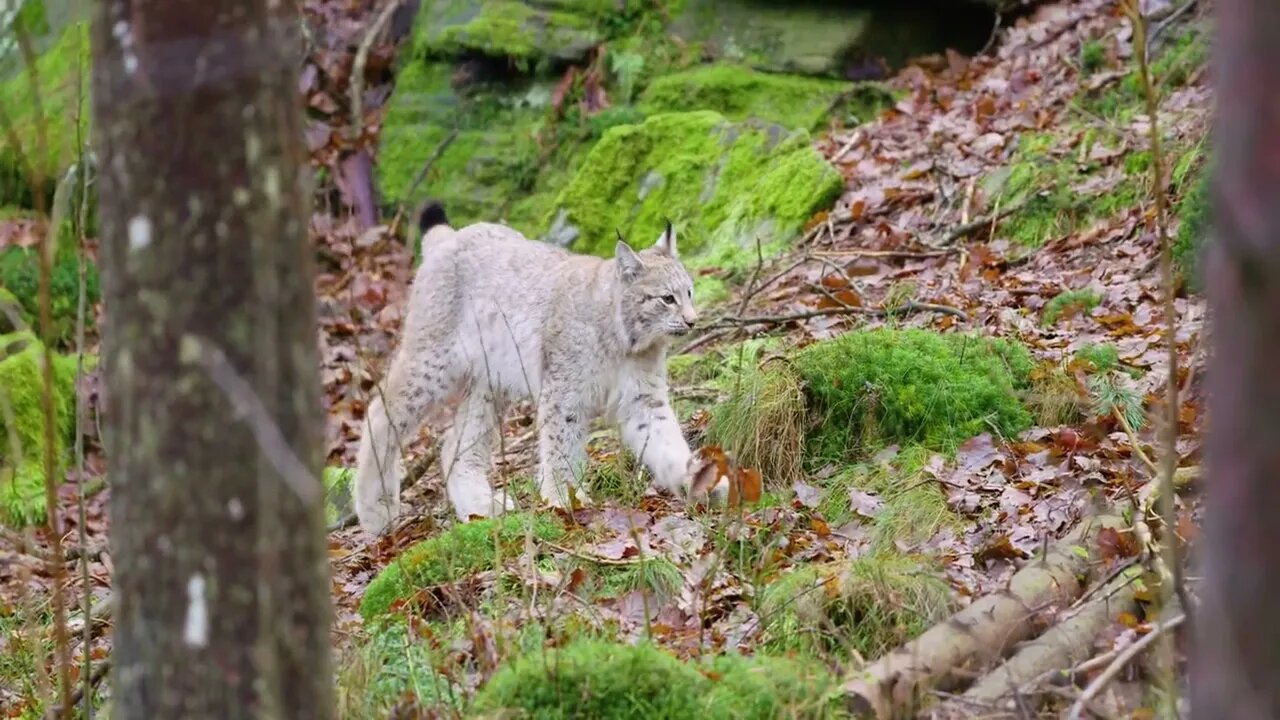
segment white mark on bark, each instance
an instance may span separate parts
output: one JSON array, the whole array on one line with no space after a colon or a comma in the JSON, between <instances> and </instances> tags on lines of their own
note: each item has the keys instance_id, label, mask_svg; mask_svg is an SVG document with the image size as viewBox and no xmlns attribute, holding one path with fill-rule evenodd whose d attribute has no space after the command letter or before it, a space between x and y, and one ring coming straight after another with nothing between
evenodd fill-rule
<instances>
[{"instance_id":1,"label":"white mark on bark","mask_svg":"<svg viewBox=\"0 0 1280 720\"><path fill-rule=\"evenodd\" d=\"M248 205L251 199L251 195L248 189L243 187L238 187L233 190L232 197L234 204L239 207L244 207Z\"/></svg>"},{"instance_id":2,"label":"white mark on bark","mask_svg":"<svg viewBox=\"0 0 1280 720\"><path fill-rule=\"evenodd\" d=\"M261 149L261 143L258 137L255 133L250 132L245 135L246 158L249 163L256 163L259 157Z\"/></svg>"},{"instance_id":3,"label":"white mark on bark","mask_svg":"<svg viewBox=\"0 0 1280 720\"><path fill-rule=\"evenodd\" d=\"M128 23L120 19L112 26L112 33L121 46L123 65L126 74L132 75L138 68L138 59L133 50L134 40Z\"/></svg>"},{"instance_id":4,"label":"white mark on bark","mask_svg":"<svg viewBox=\"0 0 1280 720\"><path fill-rule=\"evenodd\" d=\"M202 350L199 340L195 336L188 334L184 334L180 340L179 347L179 359L182 364L194 364L199 362Z\"/></svg>"},{"instance_id":5,"label":"white mark on bark","mask_svg":"<svg viewBox=\"0 0 1280 720\"><path fill-rule=\"evenodd\" d=\"M129 241L129 246L131 251L136 251L146 248L152 242L152 225L150 220L146 216L140 215L136 215L129 220L127 229Z\"/></svg>"},{"instance_id":6,"label":"white mark on bark","mask_svg":"<svg viewBox=\"0 0 1280 720\"><path fill-rule=\"evenodd\" d=\"M281 202L279 171L277 167L271 166L264 169L264 190L270 208L280 208Z\"/></svg>"},{"instance_id":7,"label":"white mark on bark","mask_svg":"<svg viewBox=\"0 0 1280 720\"><path fill-rule=\"evenodd\" d=\"M244 517L244 506L238 498L232 498L228 503L227 508L232 520L239 521Z\"/></svg>"},{"instance_id":8,"label":"white mark on bark","mask_svg":"<svg viewBox=\"0 0 1280 720\"><path fill-rule=\"evenodd\" d=\"M208 643L208 609L205 594L205 581L201 574L197 573L191 576L187 584L188 603L184 628L184 641L189 647L200 648L205 647Z\"/></svg>"}]
</instances>

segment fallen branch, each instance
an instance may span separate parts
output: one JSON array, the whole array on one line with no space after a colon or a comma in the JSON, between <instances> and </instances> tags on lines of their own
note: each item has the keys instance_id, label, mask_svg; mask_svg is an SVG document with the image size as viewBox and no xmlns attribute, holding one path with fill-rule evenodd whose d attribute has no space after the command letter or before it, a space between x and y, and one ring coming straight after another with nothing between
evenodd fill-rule
<instances>
[{"instance_id":1,"label":"fallen branch","mask_svg":"<svg viewBox=\"0 0 1280 720\"><path fill-rule=\"evenodd\" d=\"M934 249L941 249L956 242L964 237L1023 209L1037 194L1032 192L1027 198L1011 204L988 215L958 226L934 243L924 243Z\"/></svg>"},{"instance_id":2,"label":"fallen branch","mask_svg":"<svg viewBox=\"0 0 1280 720\"><path fill-rule=\"evenodd\" d=\"M72 710L85 696L87 692L99 685L109 672L111 664L109 655L98 663L85 684L77 686L70 695L66 708L55 706L50 708L46 713L46 720L59 720L70 717L74 714Z\"/></svg>"},{"instance_id":3,"label":"fallen branch","mask_svg":"<svg viewBox=\"0 0 1280 720\"><path fill-rule=\"evenodd\" d=\"M776 324L827 316L857 314L878 317L906 312L937 312L951 315L967 320L969 316L962 310L949 306L929 303L907 302L891 310L877 308L846 306L819 309L786 315L753 317L726 317L705 329L710 330L728 327L736 327L760 324Z\"/></svg>"},{"instance_id":4,"label":"fallen branch","mask_svg":"<svg viewBox=\"0 0 1280 720\"><path fill-rule=\"evenodd\" d=\"M1088 660L1092 653L1094 640L1122 612L1131 611L1136 607L1134 573L1126 572L1101 586L1100 595L1070 617L1019 649L1012 657L980 679L963 694L965 698L978 702L1004 705L1003 709L1016 709L1016 699L1010 700L1010 696L1036 691L1036 686L1048 677Z\"/></svg>"},{"instance_id":5,"label":"fallen branch","mask_svg":"<svg viewBox=\"0 0 1280 720\"><path fill-rule=\"evenodd\" d=\"M1036 631L1036 609L1056 603L1067 604L1083 591L1079 579L1089 568L1092 553L1078 550L1093 547L1097 532L1104 527L1124 528L1124 520L1112 514L1083 520L1070 534L1048 548L1043 558L1023 566L1011 579L1007 589L981 598L908 643L850 675L843 687L850 709L858 716L872 715L877 718L912 717L924 700L923 695L935 687L945 691L958 684L957 670L1002 657L1006 651Z\"/></svg>"},{"instance_id":6,"label":"fallen branch","mask_svg":"<svg viewBox=\"0 0 1280 720\"><path fill-rule=\"evenodd\" d=\"M1176 628L1185 622L1187 616L1183 613L1179 613L1168 620L1158 624L1147 634L1120 652L1110 664L1099 676L1089 683L1069 711L1067 720L1078 720L1090 701L1102 691L1128 663L1168 631Z\"/></svg>"}]
</instances>

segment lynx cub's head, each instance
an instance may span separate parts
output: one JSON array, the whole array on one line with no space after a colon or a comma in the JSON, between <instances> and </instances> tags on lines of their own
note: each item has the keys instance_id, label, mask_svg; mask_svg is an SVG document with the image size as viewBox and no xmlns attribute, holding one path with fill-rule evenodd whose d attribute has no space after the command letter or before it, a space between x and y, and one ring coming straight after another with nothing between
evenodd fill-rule
<instances>
[{"instance_id":1,"label":"lynx cub's head","mask_svg":"<svg viewBox=\"0 0 1280 720\"><path fill-rule=\"evenodd\" d=\"M652 247L637 252L628 245L619 232L615 252L618 276L622 283L619 311L632 351L638 351L671 337L687 334L697 321L697 313L693 305L693 282L678 258L675 232L668 221L667 227Z\"/></svg>"}]
</instances>

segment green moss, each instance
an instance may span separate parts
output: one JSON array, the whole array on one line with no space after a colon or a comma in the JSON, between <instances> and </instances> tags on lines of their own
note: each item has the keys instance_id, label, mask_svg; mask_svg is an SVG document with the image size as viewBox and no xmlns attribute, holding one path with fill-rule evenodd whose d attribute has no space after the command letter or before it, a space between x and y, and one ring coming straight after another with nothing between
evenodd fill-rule
<instances>
[{"instance_id":1,"label":"green moss","mask_svg":"<svg viewBox=\"0 0 1280 720\"><path fill-rule=\"evenodd\" d=\"M352 488L351 484L354 477L354 468L326 467L323 470L322 479L325 489L325 511L326 523L332 524L352 511Z\"/></svg>"},{"instance_id":2,"label":"green moss","mask_svg":"<svg viewBox=\"0 0 1280 720\"><path fill-rule=\"evenodd\" d=\"M1011 437L1030 425L1030 416L1018 399L1018 390L1025 388L1032 365L1029 353L1022 345L1006 340L955 333L941 334L924 330L883 328L849 333L835 339L810 345L796 355L796 364L805 381L810 410L815 426L806 439L808 455L813 463L845 459L889 443L920 444L931 449L952 450L968 438L988 430Z\"/></svg>"},{"instance_id":3,"label":"green moss","mask_svg":"<svg viewBox=\"0 0 1280 720\"><path fill-rule=\"evenodd\" d=\"M32 317L14 294L7 287L0 287L0 334L6 334L31 327ZM11 312L17 319L16 325L10 318Z\"/></svg>"},{"instance_id":4,"label":"green moss","mask_svg":"<svg viewBox=\"0 0 1280 720\"><path fill-rule=\"evenodd\" d=\"M764 587L758 611L764 628L766 647L772 650L789 650L813 653L833 653L845 656L853 652L864 658L875 658L917 636L947 615L952 610L950 588L935 573L934 569L913 558L889 551L859 558L851 563L812 564L799 566Z\"/></svg>"},{"instance_id":5,"label":"green moss","mask_svg":"<svg viewBox=\"0 0 1280 720\"><path fill-rule=\"evenodd\" d=\"M542 9L514 0L449 0L428 3L419 14L414 39L415 50L429 56L453 56L472 53L530 61L546 58L565 60L578 60L603 39L603 34L595 27L596 23L588 15L571 12L571 7L559 10Z\"/></svg>"},{"instance_id":6,"label":"green moss","mask_svg":"<svg viewBox=\"0 0 1280 720\"><path fill-rule=\"evenodd\" d=\"M595 640L582 640L558 649L530 653L502 666L476 696L474 709L483 712L520 711L527 716L542 718L625 718L690 717L700 712L707 681L694 667L647 643L630 646Z\"/></svg>"},{"instance_id":7,"label":"green moss","mask_svg":"<svg viewBox=\"0 0 1280 720\"><path fill-rule=\"evenodd\" d=\"M1103 68L1106 63L1106 49L1102 41L1097 39L1093 39L1083 42L1080 51L1080 61L1082 69L1087 73L1091 74Z\"/></svg>"},{"instance_id":8,"label":"green moss","mask_svg":"<svg viewBox=\"0 0 1280 720\"><path fill-rule=\"evenodd\" d=\"M1185 85L1199 69L1207 63L1209 52L1209 33L1200 27L1192 24L1184 26L1165 43L1155 48L1150 66L1151 77L1156 84L1156 93L1165 94L1172 89ZM1131 62L1132 68L1120 82L1099 91L1085 100L1084 105L1090 111L1110 120L1126 123L1136 115L1145 113L1145 92L1136 62Z\"/></svg>"},{"instance_id":9,"label":"green moss","mask_svg":"<svg viewBox=\"0 0 1280 720\"><path fill-rule=\"evenodd\" d=\"M762 655L747 656L733 654L717 656L703 664L704 673L711 678L711 689L706 701L713 717L736 718L836 718L848 716L839 697L837 680L825 666L811 658Z\"/></svg>"},{"instance_id":10,"label":"green moss","mask_svg":"<svg viewBox=\"0 0 1280 720\"><path fill-rule=\"evenodd\" d=\"M81 85L83 107L80 116L80 136L87 141L90 109L88 79L90 48L87 22L69 24L62 32L57 42L39 56L36 63L40 100L44 121L44 139L48 153L42 156L39 150L40 130L28 74L25 70L0 83L0 106L4 107L25 157L45 182L44 197L47 203L52 196L55 177L77 157L76 129L77 85ZM32 208L34 201L32 183L13 148L0 138L0 205L12 204ZM83 81L78 71L78 63L84 65Z\"/></svg>"},{"instance_id":11,"label":"green moss","mask_svg":"<svg viewBox=\"0 0 1280 720\"><path fill-rule=\"evenodd\" d=\"M53 324L51 335L57 347L69 347L74 341L79 291L79 261L73 244L59 243L51 270L50 301ZM25 313L32 318L39 317L39 256L34 249L11 246L0 250L0 286L8 290L15 297ZM91 307L100 299L100 283L97 268L89 262L86 266L86 306ZM88 312L85 319L87 327L93 328L94 313Z\"/></svg>"},{"instance_id":12,"label":"green moss","mask_svg":"<svg viewBox=\"0 0 1280 720\"><path fill-rule=\"evenodd\" d=\"M710 249L722 255L741 255L744 248L753 248L757 237L769 247L790 240L814 212L832 201L844 185L840 175L814 151L805 132L788 133L780 127L752 123L732 124L716 112L703 111L654 115L641 124L614 127L594 146L582 167L557 200L558 211L555 224L570 226L576 231L575 249L604 256L613 253L615 227L637 245L646 245L658 237L668 218L677 225L683 253L688 257L705 251L704 261L712 264Z\"/></svg>"},{"instance_id":13,"label":"green moss","mask_svg":"<svg viewBox=\"0 0 1280 720\"><path fill-rule=\"evenodd\" d=\"M1062 292L1050 299L1045 305L1042 312L1041 325L1050 326L1057 324L1060 320L1078 315L1085 316L1100 304L1102 296L1094 290L1086 289L1077 289Z\"/></svg>"},{"instance_id":14,"label":"green moss","mask_svg":"<svg viewBox=\"0 0 1280 720\"><path fill-rule=\"evenodd\" d=\"M0 521L16 526L44 521L46 511L45 498L43 377L44 347L30 331L0 336L0 399L12 411L13 423L8 423L8 412L0 412ZM55 356L53 393L56 425L54 441L55 477L61 479L67 458L67 448L74 435L76 356Z\"/></svg>"},{"instance_id":15,"label":"green moss","mask_svg":"<svg viewBox=\"0 0 1280 720\"><path fill-rule=\"evenodd\" d=\"M1118 351L1113 345L1103 343L1087 345L1077 350L1074 357L1079 362L1088 366L1092 372L1106 372L1117 368L1120 363Z\"/></svg>"},{"instance_id":16,"label":"green moss","mask_svg":"<svg viewBox=\"0 0 1280 720\"><path fill-rule=\"evenodd\" d=\"M456 524L444 533L414 545L382 570L369 584L360 605L360 613L367 619L390 612L398 601L408 601L418 589L462 578L491 567L498 561L499 552L508 557L520 549L531 523L534 536L543 541L555 541L567 532L554 516L511 513L496 519L488 519Z\"/></svg>"},{"instance_id":17,"label":"green moss","mask_svg":"<svg viewBox=\"0 0 1280 720\"><path fill-rule=\"evenodd\" d=\"M640 98L639 106L647 115L675 111L713 110L734 121L755 118L787 127L814 130L824 121L831 106L853 87L850 83L831 80L763 73L742 65L717 64L703 66L657 78L649 85Z\"/></svg>"},{"instance_id":18,"label":"green moss","mask_svg":"<svg viewBox=\"0 0 1280 720\"><path fill-rule=\"evenodd\" d=\"M1182 281L1193 291L1198 292L1203 288L1201 262L1212 223L1211 174L1207 166L1202 166L1195 178L1190 181L1190 188L1178 202L1175 210L1179 223L1172 249L1175 268Z\"/></svg>"}]
</instances>

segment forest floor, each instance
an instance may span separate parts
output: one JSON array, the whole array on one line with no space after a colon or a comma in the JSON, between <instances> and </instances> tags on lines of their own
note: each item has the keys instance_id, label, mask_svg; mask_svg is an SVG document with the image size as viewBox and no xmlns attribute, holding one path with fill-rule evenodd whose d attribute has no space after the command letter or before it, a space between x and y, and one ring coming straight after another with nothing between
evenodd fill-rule
<instances>
[{"instance_id":1,"label":"forest floor","mask_svg":"<svg viewBox=\"0 0 1280 720\"><path fill-rule=\"evenodd\" d=\"M347 717L451 716L515 652L583 637L648 640L684 659L735 652L803 655L837 677L874 660L983 596L1003 589L1017 570L1089 515L1130 507L1153 484L1160 408L1170 367L1149 136L1130 23L1104 0L1049 3L998 34L986 55L930 57L897 73L888 83L904 95L894 108L852 129L832 128L816 144L848 180L845 193L788 252L726 277L731 297L702 311L704 328L673 351L673 383L687 434L696 442L755 448L755 458L789 476L766 472L762 494L727 513L692 508L645 489L605 428L592 435L592 488L599 505L553 516L545 533L491 523L478 540L457 531L435 464L405 494L410 513L390 535L373 543L354 526L329 533L342 709ZM1025 398L1034 426L1008 438L993 428L948 448L892 442L851 463L801 464L769 455L812 419L767 413L741 396L741 382L775 383L770 361L824 340L881 327L975 333L1025 344L1034 364ZM365 404L400 328L412 253L383 226L364 231L353 216L322 204L311 223L320 265L318 288L330 466L352 466ZM1208 155L1206 135L1213 104L1206 71L1208 2L1159 20L1152 49L1166 172L1168 233L1185 247ZM332 167L343 147L343 105L354 50L374 4L310 2L306 11L319 31L302 89L319 116L307 133L316 167ZM1179 468L1197 467L1202 433L1205 301L1196 292L1192 252L1183 252L1176 308ZM389 604L412 621L399 630L421 647L378 648L360 602L374 577L428 537L435 538L436 583ZM42 528L31 545L16 536L0 538L0 604L40 616L50 604L49 538ZM508 416L497 473L523 509L534 508L535 431L526 407ZM0 716L23 717L42 685L20 635L1 618ZM87 502L88 574L72 571L67 597L108 597L111 577L106 506L110 488L101 488ZM1149 677L1133 670L1093 701L1098 716L1137 717L1153 711ZM1132 612L1116 613L1088 650L1099 655L1133 644L1154 627L1149 594ZM1103 535L1090 552L1102 560L1102 579L1146 552L1130 531ZM1196 536L1199 510L1194 481L1178 498L1176 536L1185 553ZM60 488L68 547L78 548L78 482ZM1080 696L1078 686L1056 687L1040 712L1056 717ZM381 87L373 83L362 147L375 148ZM726 406L744 409L747 430L715 426L715 411ZM1035 609L1047 627L1076 609L1069 603ZM94 660L109 655L109 619L95 635ZM104 475L100 450L91 443L87 483ZM409 467L430 454L426 433L410 449ZM396 48L383 42L372 51L373 63L390 64ZM0 241L22 235L21 221L0 221ZM1001 716L993 706L972 715Z\"/></svg>"}]
</instances>

